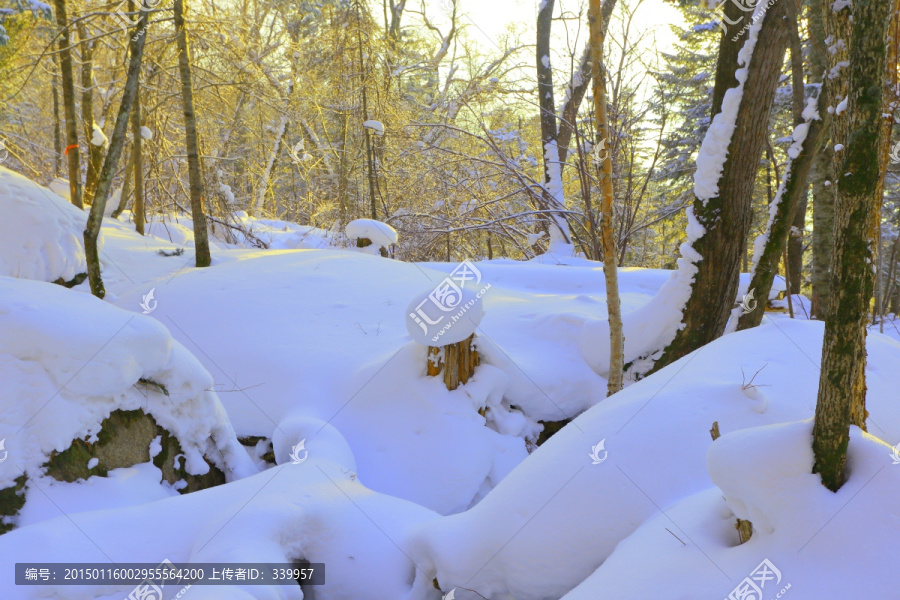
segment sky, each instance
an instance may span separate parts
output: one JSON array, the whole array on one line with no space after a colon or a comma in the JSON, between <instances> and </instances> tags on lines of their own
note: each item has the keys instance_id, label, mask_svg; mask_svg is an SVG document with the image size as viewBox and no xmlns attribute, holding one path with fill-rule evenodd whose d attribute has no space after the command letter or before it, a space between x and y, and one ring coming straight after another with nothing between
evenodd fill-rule
<instances>
[{"instance_id":1,"label":"sky","mask_svg":"<svg viewBox=\"0 0 900 600\"><path fill-rule=\"evenodd\" d=\"M461 9L469 18L469 35L485 44L493 44L510 23L523 23L533 30L537 11L538 0L460 0ZM662 50L670 49L675 40L667 26L684 22L677 9L661 0L644 0L635 16L635 27L641 29L653 29L656 33L656 47ZM581 0L557 0L554 14L559 14L560 8L576 12ZM448 0L429 0L428 4L438 9L446 5ZM555 30L560 30L559 24L554 23ZM636 0L629 0L629 5L634 5Z\"/></svg>"}]
</instances>

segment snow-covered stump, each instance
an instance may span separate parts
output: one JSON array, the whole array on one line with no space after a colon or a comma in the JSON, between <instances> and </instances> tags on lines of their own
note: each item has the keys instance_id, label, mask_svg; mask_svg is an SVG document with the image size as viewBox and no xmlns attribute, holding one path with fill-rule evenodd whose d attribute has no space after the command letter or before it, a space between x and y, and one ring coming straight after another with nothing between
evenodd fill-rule
<instances>
[{"instance_id":1,"label":"snow-covered stump","mask_svg":"<svg viewBox=\"0 0 900 600\"><path fill-rule=\"evenodd\" d=\"M366 253L390 257L390 249L398 243L398 236L396 230L386 223L370 219L358 219L348 223L345 229L345 233L348 239L355 242L357 248Z\"/></svg>"},{"instance_id":2,"label":"snow-covered stump","mask_svg":"<svg viewBox=\"0 0 900 600\"><path fill-rule=\"evenodd\" d=\"M442 374L447 389L452 391L469 381L480 361L474 338L475 332L483 316L482 296L491 286L485 286L477 291L473 288L463 288L455 285L452 274L434 289L416 296L408 306L407 315L407 329L415 341L427 348L427 375L436 377ZM481 281L479 272L476 284Z\"/></svg>"},{"instance_id":3,"label":"snow-covered stump","mask_svg":"<svg viewBox=\"0 0 900 600\"><path fill-rule=\"evenodd\" d=\"M427 372L428 376L437 376L443 374L443 379L448 390L455 390L462 384L468 383L480 361L480 357L474 342L474 333L464 340L441 347L428 346Z\"/></svg>"}]
</instances>

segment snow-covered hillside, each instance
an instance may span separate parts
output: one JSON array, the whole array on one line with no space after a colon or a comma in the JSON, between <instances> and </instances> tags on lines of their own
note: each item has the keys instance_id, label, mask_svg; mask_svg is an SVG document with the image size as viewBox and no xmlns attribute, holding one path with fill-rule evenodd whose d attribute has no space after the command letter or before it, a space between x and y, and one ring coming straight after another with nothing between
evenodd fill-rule
<instances>
[{"instance_id":1,"label":"snow-covered hillside","mask_svg":"<svg viewBox=\"0 0 900 600\"><path fill-rule=\"evenodd\" d=\"M36 220L21 237L45 254L43 262L7 261L0 283L0 431L7 455L0 463L0 487L9 490L24 473L24 505L6 520L16 528L0 536L1 563L32 562L325 562L325 586L193 586L184 597L202 599L437 600L452 590L455 600L665 599L724 598L765 560L778 569L778 580L766 581L766 600L789 584L790 597L889 597L895 585L889 563L900 532L900 467L891 446L900 440L900 342L874 332L868 338L868 435L854 430L848 483L836 495L826 491L811 474L810 419L815 409L823 324L772 312L758 328L727 335L607 399L602 356L605 288L601 265L578 258L475 261L485 311L474 338L481 360L472 380L453 391L426 373L427 348L411 339L406 322L409 303L442 282L458 265L402 262L347 248L298 249L300 232L269 221L269 249L221 243L209 268L194 269L189 226L173 239L136 235L124 217L104 222L103 278L109 295L94 299L86 282L69 289L46 282L83 272L77 233L83 215L53 194L0 169L0 208L38 215L64 210L65 220ZM181 443L183 468L191 475L221 469L226 482L191 493L168 481L152 459L69 482L56 479L47 463L76 440L96 443L100 424L113 412L141 409ZM2 598L121 599L132 590L127 586L15 586L6 567L0 573ZM624 314L643 310L672 274L662 270L622 269L619 274ZM734 524L738 516L755 524L752 540L740 546ZM543 425L573 419L539 447L535 445ZM723 436L713 443L709 430L716 421Z\"/></svg>"}]
</instances>

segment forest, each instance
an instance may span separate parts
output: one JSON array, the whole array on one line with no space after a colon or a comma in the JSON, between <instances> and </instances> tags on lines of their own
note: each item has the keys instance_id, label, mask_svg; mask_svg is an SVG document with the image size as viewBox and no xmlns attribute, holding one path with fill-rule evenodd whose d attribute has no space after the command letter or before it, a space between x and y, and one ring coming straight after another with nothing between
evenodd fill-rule
<instances>
[{"instance_id":1,"label":"forest","mask_svg":"<svg viewBox=\"0 0 900 600\"><path fill-rule=\"evenodd\" d=\"M900 238L900 0L51 0L0 0L0 441L0 596L13 599L504 600L890 598L898 594L893 558L900 534Z\"/></svg>"}]
</instances>

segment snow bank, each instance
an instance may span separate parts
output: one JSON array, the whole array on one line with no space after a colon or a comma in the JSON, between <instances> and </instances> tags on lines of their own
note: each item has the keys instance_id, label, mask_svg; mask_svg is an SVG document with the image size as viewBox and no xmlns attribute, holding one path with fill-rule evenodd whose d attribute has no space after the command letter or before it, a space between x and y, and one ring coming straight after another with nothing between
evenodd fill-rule
<instances>
[{"instance_id":1,"label":"snow bank","mask_svg":"<svg viewBox=\"0 0 900 600\"><path fill-rule=\"evenodd\" d=\"M892 551L900 534L900 512L894 500L900 492L900 468L893 464L893 452L889 445L853 427L848 452L848 480L836 494L822 486L819 476L812 473L811 420L737 431L723 436L708 448L707 465L712 482L718 486L683 499L646 523L625 540L595 573L564 598L570 600L669 598L726 598L736 587L758 588L766 600L779 597L826 598L891 597L896 594L895 559ZM739 546L734 525L737 516L753 523L751 540Z\"/></svg>"},{"instance_id":2,"label":"snow bank","mask_svg":"<svg viewBox=\"0 0 900 600\"><path fill-rule=\"evenodd\" d=\"M351 240L369 239L376 250L380 247L388 248L398 242L398 236L396 230L391 226L379 221L370 219L357 219L347 224L345 231L347 238Z\"/></svg>"},{"instance_id":3,"label":"snow bank","mask_svg":"<svg viewBox=\"0 0 900 600\"><path fill-rule=\"evenodd\" d=\"M0 563L10 565L16 562L142 562L158 564L166 558L173 562L258 562L285 563L303 559L327 564L326 584L314 590L316 600L365 600L408 599L437 600L440 596L429 582L415 581L415 565L408 559L408 540L411 530L437 516L416 504L371 491L343 468L312 454L302 464L285 464L234 482L195 493L124 508L62 516L0 536ZM128 596L135 586L15 586L12 580L12 569L3 569L0 578L5 600L64 598L68 600L119 600ZM299 586L253 586L236 584L225 586L193 586L185 596L202 600L298 600L311 597L303 594ZM170 600L181 587L165 586L165 598Z\"/></svg>"},{"instance_id":4,"label":"snow bank","mask_svg":"<svg viewBox=\"0 0 900 600\"><path fill-rule=\"evenodd\" d=\"M13 171L0 166L0 207L4 216L0 221L0 275L45 281L70 280L87 270L83 245L83 232L86 226L86 214L55 194ZM103 235L98 239L98 246L102 249Z\"/></svg>"},{"instance_id":5,"label":"snow bank","mask_svg":"<svg viewBox=\"0 0 900 600\"><path fill-rule=\"evenodd\" d=\"M51 284L0 278L0 295L4 300L0 321L0 439L5 439L9 459L0 464L0 489L9 487L19 475L37 476L52 452L66 450L74 439L97 435L101 421L113 411L142 409L179 440L185 455L185 469L193 475L209 472L207 460L224 471L230 480L256 471L238 441L212 387L212 379L200 363L157 322L145 316L121 310L98 299ZM166 387L168 395L142 390L135 386L143 377Z\"/></svg>"},{"instance_id":6,"label":"snow bank","mask_svg":"<svg viewBox=\"0 0 900 600\"><path fill-rule=\"evenodd\" d=\"M590 575L642 523L683 498L712 487L705 465L712 421L718 421L723 434L748 428L809 418L814 411L819 371L811 357L820 357L823 323L784 319L723 337L627 388L584 413L538 448L471 510L427 524L417 535L414 557L427 576L436 576L445 592L455 586L474 589L486 597L513 597L519 600L559 598ZM867 397L870 429L885 439L900 439L900 409L895 401L895 390L900 384L900 344L875 333L868 338ZM590 450L603 440L606 452L597 463ZM754 384L764 387L742 389L742 384L764 365ZM673 596L664 594L633 597L706 598L703 594ZM681 544L662 529L662 533L681 549Z\"/></svg>"}]
</instances>

